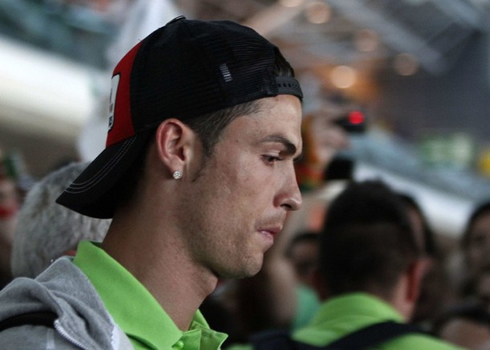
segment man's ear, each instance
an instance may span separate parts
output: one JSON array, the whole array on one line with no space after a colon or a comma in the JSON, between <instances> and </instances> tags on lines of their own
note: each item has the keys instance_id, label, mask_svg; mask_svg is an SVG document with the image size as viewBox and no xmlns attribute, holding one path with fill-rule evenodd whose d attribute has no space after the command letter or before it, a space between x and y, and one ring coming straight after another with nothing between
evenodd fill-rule
<instances>
[{"instance_id":1,"label":"man's ear","mask_svg":"<svg viewBox=\"0 0 490 350\"><path fill-rule=\"evenodd\" d=\"M407 294L406 296L408 300L415 302L418 298L420 291L422 280L430 266L430 260L426 258L420 258L413 262L408 268L408 283Z\"/></svg>"},{"instance_id":2,"label":"man's ear","mask_svg":"<svg viewBox=\"0 0 490 350\"><path fill-rule=\"evenodd\" d=\"M174 171L179 171L183 174L188 166L188 164L193 156L195 151L194 147L198 136L185 124L179 120L172 118L162 122L157 129L155 134L158 156L162 163L164 163L169 170L171 175Z\"/></svg>"}]
</instances>

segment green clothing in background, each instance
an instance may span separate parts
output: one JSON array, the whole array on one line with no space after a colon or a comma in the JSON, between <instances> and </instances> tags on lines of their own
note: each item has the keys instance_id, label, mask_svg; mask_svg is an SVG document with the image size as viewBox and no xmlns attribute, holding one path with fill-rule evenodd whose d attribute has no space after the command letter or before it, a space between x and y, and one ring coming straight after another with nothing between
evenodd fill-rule
<instances>
[{"instance_id":1,"label":"green clothing in background","mask_svg":"<svg viewBox=\"0 0 490 350\"><path fill-rule=\"evenodd\" d=\"M180 331L175 324L145 287L121 265L111 257L95 243L85 242L80 243L74 262L87 276L99 294L106 308L114 320L127 335L136 349L183 349L198 350L219 349L226 338L225 334L211 330L201 313L197 311L194 317L189 330L185 332Z\"/></svg>"},{"instance_id":2,"label":"green clothing in background","mask_svg":"<svg viewBox=\"0 0 490 350\"><path fill-rule=\"evenodd\" d=\"M311 288L303 284L299 284L296 288L296 295L298 308L292 323L291 328L292 330L296 330L301 328L307 325L318 311L320 307L321 303L315 291Z\"/></svg>"},{"instance_id":3,"label":"green clothing in background","mask_svg":"<svg viewBox=\"0 0 490 350\"><path fill-rule=\"evenodd\" d=\"M307 326L293 333L293 339L308 344L318 346L325 346L340 338L360 329L373 324L385 321L403 322L403 317L392 307L382 300L368 294L360 293L350 293L330 299L323 304L319 311ZM421 334L408 334L388 341L376 347L377 349L416 350L440 350L461 349L455 346L432 337Z\"/></svg>"}]
</instances>

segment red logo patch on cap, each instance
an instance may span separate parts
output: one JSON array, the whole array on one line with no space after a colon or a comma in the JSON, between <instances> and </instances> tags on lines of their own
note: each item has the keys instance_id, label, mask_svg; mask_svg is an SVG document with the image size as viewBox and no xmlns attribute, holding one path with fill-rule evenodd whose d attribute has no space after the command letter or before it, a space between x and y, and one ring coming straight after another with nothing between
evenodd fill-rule
<instances>
[{"instance_id":1,"label":"red logo patch on cap","mask_svg":"<svg viewBox=\"0 0 490 350\"><path fill-rule=\"evenodd\" d=\"M112 76L111 87L110 99L109 110L109 120L108 131L111 131L114 125L114 118L116 99L120 79L120 75L119 74Z\"/></svg>"},{"instance_id":2,"label":"red logo patch on cap","mask_svg":"<svg viewBox=\"0 0 490 350\"><path fill-rule=\"evenodd\" d=\"M135 135L131 112L131 105L130 86L131 72L135 56L141 44L140 42L128 52L118 64L115 68L113 73L111 94L109 108L109 129L106 143L106 147L127 139Z\"/></svg>"}]
</instances>

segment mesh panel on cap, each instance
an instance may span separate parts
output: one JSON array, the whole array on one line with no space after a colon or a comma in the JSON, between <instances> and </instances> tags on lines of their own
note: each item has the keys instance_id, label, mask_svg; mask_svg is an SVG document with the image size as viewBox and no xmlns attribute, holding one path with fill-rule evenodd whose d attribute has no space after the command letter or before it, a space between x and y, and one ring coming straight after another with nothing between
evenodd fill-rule
<instances>
[{"instance_id":1,"label":"mesh panel on cap","mask_svg":"<svg viewBox=\"0 0 490 350\"><path fill-rule=\"evenodd\" d=\"M167 118L174 117L184 120L263 97L278 95L273 75L275 55L275 47L254 31L231 22L213 22L212 26L205 22L180 20L156 31L143 41L135 60L131 86L132 106L135 127L140 130L149 125L155 125Z\"/></svg>"}]
</instances>

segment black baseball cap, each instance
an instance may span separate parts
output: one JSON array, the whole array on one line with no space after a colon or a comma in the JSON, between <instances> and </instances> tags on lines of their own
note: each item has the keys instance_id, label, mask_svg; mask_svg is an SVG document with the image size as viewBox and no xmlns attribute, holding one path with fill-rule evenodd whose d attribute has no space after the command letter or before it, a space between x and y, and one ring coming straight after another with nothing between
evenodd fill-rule
<instances>
[{"instance_id":1,"label":"black baseball cap","mask_svg":"<svg viewBox=\"0 0 490 350\"><path fill-rule=\"evenodd\" d=\"M111 218L117 205L117 193L124 190L125 183L121 180L138 158L142 157L148 140L162 121L171 117L184 121L250 101L282 94L294 95L302 100L302 93L299 83L294 77L278 76L274 72L276 56L281 56L279 49L252 29L230 21L207 21L189 20L181 15L153 32L129 51L116 66L113 73L109 113L109 128L105 149L57 199L58 203L87 216L99 218Z\"/></svg>"}]
</instances>

